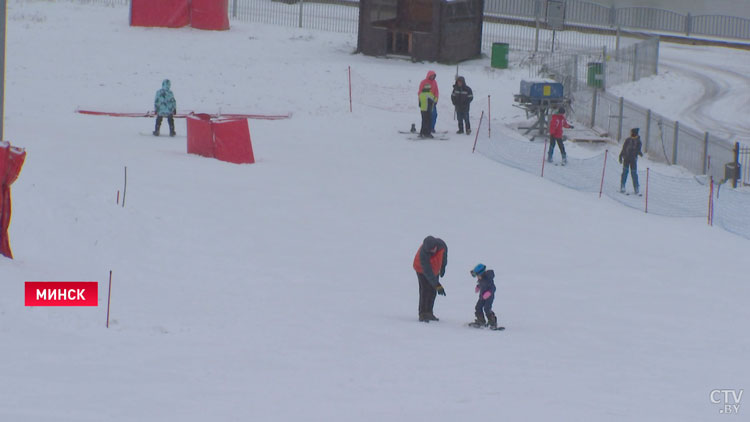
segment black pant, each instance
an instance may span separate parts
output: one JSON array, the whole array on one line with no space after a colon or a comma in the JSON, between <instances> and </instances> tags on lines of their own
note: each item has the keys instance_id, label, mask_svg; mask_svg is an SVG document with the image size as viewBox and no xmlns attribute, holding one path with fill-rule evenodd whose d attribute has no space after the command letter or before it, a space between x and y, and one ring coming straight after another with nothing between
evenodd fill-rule
<instances>
[{"instance_id":1,"label":"black pant","mask_svg":"<svg viewBox=\"0 0 750 422\"><path fill-rule=\"evenodd\" d=\"M174 127L174 120L172 115L168 115L170 116L166 116L170 130L170 134L175 132ZM156 118L155 131L159 132L162 121L164 116L157 116Z\"/></svg>"},{"instance_id":2,"label":"black pant","mask_svg":"<svg viewBox=\"0 0 750 422\"><path fill-rule=\"evenodd\" d=\"M459 131L463 132L465 126L467 133L471 130L469 116L469 110L462 111L456 110L456 115L458 122L458 127Z\"/></svg>"},{"instance_id":3,"label":"black pant","mask_svg":"<svg viewBox=\"0 0 750 422\"><path fill-rule=\"evenodd\" d=\"M421 126L420 135L425 136L431 135L432 129L432 113L429 109L428 111L421 111L421 115L422 119Z\"/></svg>"},{"instance_id":4,"label":"black pant","mask_svg":"<svg viewBox=\"0 0 750 422\"><path fill-rule=\"evenodd\" d=\"M422 273L417 273L419 285L419 315L428 314L432 314L437 292L436 288L432 285Z\"/></svg>"},{"instance_id":5,"label":"black pant","mask_svg":"<svg viewBox=\"0 0 750 422\"><path fill-rule=\"evenodd\" d=\"M557 138L550 136L550 145L548 153L548 160L551 160L553 155L555 144L557 144L558 145L561 152L561 156L566 159L566 152L564 147L563 140L562 138Z\"/></svg>"}]
</instances>

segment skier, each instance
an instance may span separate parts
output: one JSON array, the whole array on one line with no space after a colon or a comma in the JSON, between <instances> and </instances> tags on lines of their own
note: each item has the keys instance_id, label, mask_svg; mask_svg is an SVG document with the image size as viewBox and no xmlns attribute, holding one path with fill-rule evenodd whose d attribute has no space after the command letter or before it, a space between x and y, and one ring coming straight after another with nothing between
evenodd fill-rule
<instances>
[{"instance_id":1,"label":"skier","mask_svg":"<svg viewBox=\"0 0 750 422\"><path fill-rule=\"evenodd\" d=\"M574 126L570 125L565 118L565 107L560 107L557 114L553 114L550 120L549 126L550 140L550 145L548 153L547 161L552 163L552 159L555 145L557 143L561 152L562 162L564 166L567 162L567 158L565 149L563 143L563 128L574 128Z\"/></svg>"},{"instance_id":2,"label":"skier","mask_svg":"<svg viewBox=\"0 0 750 422\"><path fill-rule=\"evenodd\" d=\"M462 76L458 76L452 90L451 98L452 102L455 107L456 115L458 122L458 129L457 134L461 134L464 133L464 124L465 126L467 136L471 133L469 114L470 103L473 99L473 93L471 88L466 85L465 78Z\"/></svg>"},{"instance_id":3,"label":"skier","mask_svg":"<svg viewBox=\"0 0 750 422\"><path fill-rule=\"evenodd\" d=\"M152 134L155 136L159 136L160 128L163 118L166 117L170 128L170 136L175 136L176 134L174 126L174 115L176 112L176 101L172 92L170 89L171 84L168 78L162 81L162 88L156 92L154 103L156 118L155 129Z\"/></svg>"},{"instance_id":4,"label":"skier","mask_svg":"<svg viewBox=\"0 0 750 422\"><path fill-rule=\"evenodd\" d=\"M433 138L431 127L431 120L432 122L431 114L432 114L436 104L436 100L431 91L431 84L427 83L423 87L419 95L419 105L422 119L421 128L419 136L421 138Z\"/></svg>"},{"instance_id":5,"label":"skier","mask_svg":"<svg viewBox=\"0 0 750 422\"><path fill-rule=\"evenodd\" d=\"M644 156L641 150L642 144L639 134L639 128L632 128L630 137L625 140L619 157L619 161L623 166L623 170L621 178L621 183L620 192L624 194L628 173L630 170L632 177L632 181L635 194L639 194L639 184L637 172L637 162L638 156Z\"/></svg>"},{"instance_id":6,"label":"skier","mask_svg":"<svg viewBox=\"0 0 750 422\"><path fill-rule=\"evenodd\" d=\"M475 314L476 320L469 325L477 328L487 325L492 329L497 329L497 318L492 309L496 288L494 281L494 271L490 269L488 270L484 264L478 263L470 272L471 276L477 278L477 285L474 291L479 294L479 298L475 306Z\"/></svg>"},{"instance_id":7,"label":"skier","mask_svg":"<svg viewBox=\"0 0 750 422\"><path fill-rule=\"evenodd\" d=\"M439 92L438 85L436 79L436 73L430 69L427 74L426 78L420 82L418 94L422 95L421 94L424 90L425 85L429 84L430 88L430 92L434 95L435 106L432 110L431 115L430 128L430 133L435 133L435 126L437 118L437 110L436 105L438 101L439 97Z\"/></svg>"},{"instance_id":8,"label":"skier","mask_svg":"<svg viewBox=\"0 0 750 422\"><path fill-rule=\"evenodd\" d=\"M414 258L413 267L417 274L419 285L419 321L426 322L439 320L433 313L434 302L437 294L444 296L446 295L444 288L439 281L439 278L444 276L447 263L447 245L442 239L431 236L427 236L418 250Z\"/></svg>"}]
</instances>

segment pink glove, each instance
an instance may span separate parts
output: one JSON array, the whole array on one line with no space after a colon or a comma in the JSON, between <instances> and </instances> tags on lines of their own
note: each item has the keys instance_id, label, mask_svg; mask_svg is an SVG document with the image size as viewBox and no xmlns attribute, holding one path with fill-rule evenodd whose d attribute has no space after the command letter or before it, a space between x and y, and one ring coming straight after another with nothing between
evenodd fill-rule
<instances>
[{"instance_id":1,"label":"pink glove","mask_svg":"<svg viewBox=\"0 0 750 422\"><path fill-rule=\"evenodd\" d=\"M477 285L475 288L475 293L479 293L480 289L481 288Z\"/></svg>"},{"instance_id":2,"label":"pink glove","mask_svg":"<svg viewBox=\"0 0 750 422\"><path fill-rule=\"evenodd\" d=\"M486 291L482 296L482 298L486 300L487 299L492 296L492 292L490 291Z\"/></svg>"}]
</instances>

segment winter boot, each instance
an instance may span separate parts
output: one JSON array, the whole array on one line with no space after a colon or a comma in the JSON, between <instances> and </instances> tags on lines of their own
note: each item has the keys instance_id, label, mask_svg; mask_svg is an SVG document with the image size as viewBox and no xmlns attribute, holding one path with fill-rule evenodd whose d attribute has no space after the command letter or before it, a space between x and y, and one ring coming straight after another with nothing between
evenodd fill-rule
<instances>
[{"instance_id":1,"label":"winter boot","mask_svg":"<svg viewBox=\"0 0 750 422\"><path fill-rule=\"evenodd\" d=\"M475 312L475 317L476 317L475 321L470 324L472 326L477 327L481 327L485 326L487 322L486 321L483 313L481 312Z\"/></svg>"},{"instance_id":2,"label":"winter boot","mask_svg":"<svg viewBox=\"0 0 750 422\"><path fill-rule=\"evenodd\" d=\"M415 125L413 122L411 125L410 132L412 133L416 133L416 130Z\"/></svg>"},{"instance_id":3,"label":"winter boot","mask_svg":"<svg viewBox=\"0 0 750 422\"><path fill-rule=\"evenodd\" d=\"M457 134L462 134L464 133L463 129L459 129L456 133Z\"/></svg>"},{"instance_id":4,"label":"winter boot","mask_svg":"<svg viewBox=\"0 0 750 422\"><path fill-rule=\"evenodd\" d=\"M428 318L428 314L426 313L423 313L419 314L419 320L420 322L424 322L429 323L430 319Z\"/></svg>"},{"instance_id":5,"label":"winter boot","mask_svg":"<svg viewBox=\"0 0 750 422\"><path fill-rule=\"evenodd\" d=\"M568 164L567 163L567 158L566 154L562 154L562 165Z\"/></svg>"},{"instance_id":6,"label":"winter boot","mask_svg":"<svg viewBox=\"0 0 750 422\"><path fill-rule=\"evenodd\" d=\"M177 134L176 133L175 131L170 131L170 132L169 136L172 137L173 137Z\"/></svg>"},{"instance_id":7,"label":"winter boot","mask_svg":"<svg viewBox=\"0 0 750 422\"><path fill-rule=\"evenodd\" d=\"M488 321L488 324L490 328L497 328L497 318L494 312L490 312L487 317Z\"/></svg>"},{"instance_id":8,"label":"winter boot","mask_svg":"<svg viewBox=\"0 0 750 422\"><path fill-rule=\"evenodd\" d=\"M157 130L155 130L151 133L155 136L159 136L159 131Z\"/></svg>"},{"instance_id":9,"label":"winter boot","mask_svg":"<svg viewBox=\"0 0 750 422\"><path fill-rule=\"evenodd\" d=\"M620 188L620 193L625 193L625 186L623 183Z\"/></svg>"},{"instance_id":10,"label":"winter boot","mask_svg":"<svg viewBox=\"0 0 750 422\"><path fill-rule=\"evenodd\" d=\"M471 134L471 129L469 128L466 129L466 134L469 135Z\"/></svg>"},{"instance_id":11,"label":"winter boot","mask_svg":"<svg viewBox=\"0 0 750 422\"><path fill-rule=\"evenodd\" d=\"M433 313L427 313L426 316L427 317L429 321L439 321L439 317L438 319Z\"/></svg>"},{"instance_id":12,"label":"winter boot","mask_svg":"<svg viewBox=\"0 0 750 422\"><path fill-rule=\"evenodd\" d=\"M636 185L634 187L634 192L636 195L639 194L639 187L640 186Z\"/></svg>"}]
</instances>

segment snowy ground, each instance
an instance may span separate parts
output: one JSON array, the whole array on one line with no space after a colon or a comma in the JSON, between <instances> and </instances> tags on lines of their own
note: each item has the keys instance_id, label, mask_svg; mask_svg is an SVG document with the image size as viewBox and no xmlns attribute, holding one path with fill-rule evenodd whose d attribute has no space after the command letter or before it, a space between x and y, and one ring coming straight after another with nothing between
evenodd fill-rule
<instances>
[{"instance_id":1,"label":"snowy ground","mask_svg":"<svg viewBox=\"0 0 750 422\"><path fill-rule=\"evenodd\" d=\"M27 162L13 189L14 211L10 234L16 260L0 259L0 421L242 421L521 420L692 421L727 420L710 398L712 389L745 389L750 378L749 288L742 263L749 241L693 220L656 217L503 166L471 152L473 137L454 135L446 142L412 142L395 132L417 121L416 86L430 68L437 72L442 95L438 129L455 129L448 97L455 67L352 55L357 37L234 22L229 32L128 28L126 8L28 0L9 2L5 137L28 152ZM74 114L76 107L124 111L148 111L162 79L170 77L180 110L294 114L291 120L249 122L257 164L235 165L185 154L185 138L141 136L152 129L153 120L97 117ZM519 136L506 126L523 118L511 103L525 70L493 71L485 58L459 67L477 97L471 113L475 124L488 94L492 97L493 135ZM24 281L99 280L104 301L109 270L113 275L111 328L104 328L106 308L24 308ZM438 298L435 311L442 321L427 325L416 322L417 282L410 264L420 242L428 233L445 239L449 248L445 298ZM506 332L475 331L462 326L473 317L474 285L467 271L480 260L497 271L498 295L495 307ZM114 203L128 166L127 206ZM349 113L347 67L352 66L353 112ZM177 133L185 134L185 121L178 120Z\"/></svg>"}]
</instances>

